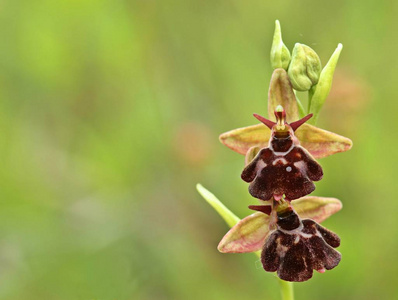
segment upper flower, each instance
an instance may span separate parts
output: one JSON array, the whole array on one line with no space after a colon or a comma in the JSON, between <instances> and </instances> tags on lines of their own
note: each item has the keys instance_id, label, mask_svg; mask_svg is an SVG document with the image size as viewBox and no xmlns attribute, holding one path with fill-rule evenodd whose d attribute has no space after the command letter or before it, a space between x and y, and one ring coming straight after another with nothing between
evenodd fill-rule
<instances>
[{"instance_id":1,"label":"upper flower","mask_svg":"<svg viewBox=\"0 0 398 300\"><path fill-rule=\"evenodd\" d=\"M319 128L306 123L295 131L295 135L305 149L315 158L322 158L340 152L348 151L352 146L352 141L345 137ZM286 71L282 68L274 70L270 83L268 101L268 115L271 120L275 120L274 111L278 105L282 105L286 112L286 121L291 122L299 119L299 110L298 101L296 97ZM237 129L224 133L220 135L220 141L229 148L241 154L246 155L252 147L256 147L257 151L262 148L267 147L272 134L271 129L263 124L255 125Z\"/></svg>"},{"instance_id":2,"label":"upper flower","mask_svg":"<svg viewBox=\"0 0 398 300\"><path fill-rule=\"evenodd\" d=\"M311 193L316 188L312 181L317 181L321 179L323 175L322 168L304 148L300 146L299 140L295 136L294 131L312 116L311 114L298 121L288 124L286 121L286 115L284 110L280 105L275 109L276 123L257 115L254 116L271 129L271 138L269 142L269 146L260 150L253 160L246 166L241 175L242 179L247 182L251 182L249 189L250 194L254 197L267 201L273 197L278 201L284 194L288 200L293 200Z\"/></svg>"}]
</instances>

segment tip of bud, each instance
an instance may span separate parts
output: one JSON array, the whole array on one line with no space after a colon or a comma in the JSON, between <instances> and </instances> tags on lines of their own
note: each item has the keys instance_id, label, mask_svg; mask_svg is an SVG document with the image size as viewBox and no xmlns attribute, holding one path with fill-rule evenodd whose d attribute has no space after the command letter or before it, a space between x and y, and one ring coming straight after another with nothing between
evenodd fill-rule
<instances>
[{"instance_id":1,"label":"tip of bud","mask_svg":"<svg viewBox=\"0 0 398 300\"><path fill-rule=\"evenodd\" d=\"M290 53L288 49L284 44L282 40L281 27L278 19L275 22L275 28L271 50L270 56L271 62L273 69L282 68L286 70L288 69L288 66L290 62L291 57Z\"/></svg>"}]
</instances>

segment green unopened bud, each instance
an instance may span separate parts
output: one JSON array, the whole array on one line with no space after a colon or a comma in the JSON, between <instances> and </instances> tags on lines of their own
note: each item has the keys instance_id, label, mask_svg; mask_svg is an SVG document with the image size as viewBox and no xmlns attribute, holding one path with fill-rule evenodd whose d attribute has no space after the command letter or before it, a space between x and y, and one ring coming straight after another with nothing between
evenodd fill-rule
<instances>
[{"instance_id":1,"label":"green unopened bud","mask_svg":"<svg viewBox=\"0 0 398 300\"><path fill-rule=\"evenodd\" d=\"M301 91L308 91L314 85L318 83L319 78L321 71L321 63L319 57L313 49L303 44L296 43L292 55L292 59L288 71L288 75L294 89Z\"/></svg>"},{"instance_id":2,"label":"green unopened bud","mask_svg":"<svg viewBox=\"0 0 398 300\"><path fill-rule=\"evenodd\" d=\"M320 111L330 91L332 85L333 75L341 52L343 47L344 46L340 43L323 69L320 75L319 81L317 85L312 88L309 94L309 99L310 103L309 109L309 113L313 113L313 117L309 123L312 124L316 124L318 117Z\"/></svg>"},{"instance_id":3,"label":"green unopened bud","mask_svg":"<svg viewBox=\"0 0 398 300\"><path fill-rule=\"evenodd\" d=\"M285 45L282 40L281 29L280 24L278 20L276 20L275 23L275 29L271 51L270 55L271 65L273 69L282 68L286 70L287 70L290 62L291 57L290 53L288 49Z\"/></svg>"}]
</instances>

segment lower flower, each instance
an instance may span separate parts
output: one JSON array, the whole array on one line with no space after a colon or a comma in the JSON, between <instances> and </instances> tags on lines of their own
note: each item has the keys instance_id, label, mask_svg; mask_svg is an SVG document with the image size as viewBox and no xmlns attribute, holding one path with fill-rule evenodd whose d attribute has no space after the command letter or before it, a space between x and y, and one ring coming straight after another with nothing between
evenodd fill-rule
<instances>
[{"instance_id":1,"label":"lower flower","mask_svg":"<svg viewBox=\"0 0 398 300\"><path fill-rule=\"evenodd\" d=\"M309 219L301 220L292 208L282 213L278 213L277 229L272 232L266 241L261 255L261 259L263 266L266 271L273 272L277 271L278 275L282 280L299 282L308 280L312 277L314 269L322 273L326 270L332 269L338 265L341 259L341 254L333 248L340 246L340 239L336 234L323 227L314 221Z\"/></svg>"},{"instance_id":2,"label":"lower flower","mask_svg":"<svg viewBox=\"0 0 398 300\"><path fill-rule=\"evenodd\" d=\"M335 250L340 244L340 239L336 234L318 224L342 208L341 203L338 199L321 197L307 196L291 202L285 200L273 201L271 205L250 206L249 208L259 211L241 220L223 237L218 246L218 250L223 253L243 253L261 251L261 260L265 271L276 272L282 280L299 282L311 279L314 270L321 272L332 269L338 265L341 259L341 254ZM300 216L294 211L300 211Z\"/></svg>"}]
</instances>

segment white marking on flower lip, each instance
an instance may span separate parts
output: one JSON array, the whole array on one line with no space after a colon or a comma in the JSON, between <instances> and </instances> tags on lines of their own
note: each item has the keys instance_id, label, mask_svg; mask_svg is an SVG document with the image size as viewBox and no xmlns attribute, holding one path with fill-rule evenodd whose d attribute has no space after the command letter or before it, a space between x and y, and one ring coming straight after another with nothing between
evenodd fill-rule
<instances>
[{"instance_id":1,"label":"white marking on flower lip","mask_svg":"<svg viewBox=\"0 0 398 300\"><path fill-rule=\"evenodd\" d=\"M303 171L305 170L306 166L305 162L301 160L301 161L294 162L294 166L300 170Z\"/></svg>"},{"instance_id":2,"label":"white marking on flower lip","mask_svg":"<svg viewBox=\"0 0 398 300\"><path fill-rule=\"evenodd\" d=\"M295 239L294 244L297 244L298 243L300 239L299 235L297 235Z\"/></svg>"},{"instance_id":3,"label":"white marking on flower lip","mask_svg":"<svg viewBox=\"0 0 398 300\"><path fill-rule=\"evenodd\" d=\"M278 162L282 162L282 164L286 165L288 162L285 158L281 157L282 158L277 158L273 161L274 162L271 164L275 166Z\"/></svg>"},{"instance_id":4,"label":"white marking on flower lip","mask_svg":"<svg viewBox=\"0 0 398 300\"><path fill-rule=\"evenodd\" d=\"M292 167L288 166L286 169L287 172L291 172L292 171Z\"/></svg>"},{"instance_id":5,"label":"white marking on flower lip","mask_svg":"<svg viewBox=\"0 0 398 300\"><path fill-rule=\"evenodd\" d=\"M282 260L286 254L286 253L289 249L289 247L281 245L280 240L281 239L277 239L277 244L276 251L278 255Z\"/></svg>"},{"instance_id":6,"label":"white marking on flower lip","mask_svg":"<svg viewBox=\"0 0 398 300\"><path fill-rule=\"evenodd\" d=\"M285 230L278 226L278 230L286 234L291 235L298 235L304 238L310 238L314 235L302 232L304 226L300 219L300 223L299 227L296 228L292 230Z\"/></svg>"},{"instance_id":7,"label":"white marking on flower lip","mask_svg":"<svg viewBox=\"0 0 398 300\"><path fill-rule=\"evenodd\" d=\"M284 156L288 154L295 146L293 143L292 146L285 152L275 152L272 146L272 144L270 141L269 148L270 150L274 152L274 155L279 156Z\"/></svg>"},{"instance_id":8,"label":"white marking on flower lip","mask_svg":"<svg viewBox=\"0 0 398 300\"><path fill-rule=\"evenodd\" d=\"M258 176L264 168L268 166L267 165L264 161L265 160L260 159L257 163L255 171Z\"/></svg>"}]
</instances>

